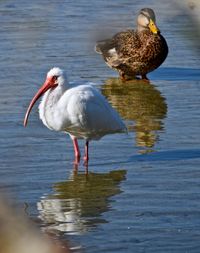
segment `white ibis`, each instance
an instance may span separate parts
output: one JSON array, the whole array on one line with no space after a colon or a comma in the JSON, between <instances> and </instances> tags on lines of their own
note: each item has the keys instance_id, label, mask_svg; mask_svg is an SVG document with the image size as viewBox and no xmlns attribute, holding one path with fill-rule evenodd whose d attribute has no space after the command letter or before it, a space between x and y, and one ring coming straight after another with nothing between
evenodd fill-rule
<instances>
[{"instance_id":1,"label":"white ibis","mask_svg":"<svg viewBox=\"0 0 200 253\"><path fill-rule=\"evenodd\" d=\"M65 132L69 134L73 142L75 157L75 163L78 164L80 160L80 152L77 139L86 139L84 160L86 165L89 159L88 154L88 146L90 140L97 140L107 134L110 134L122 132L126 132L126 127L119 115L111 106L100 92L96 88L89 84L77 85L70 85L67 81L64 72L60 68L54 67L47 74L46 80L42 86L34 96L27 110L24 120L24 126L26 126L30 112L36 101L43 95L43 97L39 106L39 116L45 126L52 130Z\"/></svg>"}]
</instances>

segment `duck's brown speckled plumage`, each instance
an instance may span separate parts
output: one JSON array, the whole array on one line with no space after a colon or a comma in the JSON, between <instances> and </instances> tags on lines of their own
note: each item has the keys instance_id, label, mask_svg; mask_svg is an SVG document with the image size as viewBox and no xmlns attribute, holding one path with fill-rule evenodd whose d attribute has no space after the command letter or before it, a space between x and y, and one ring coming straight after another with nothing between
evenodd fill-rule
<instances>
[{"instance_id":1,"label":"duck's brown speckled plumage","mask_svg":"<svg viewBox=\"0 0 200 253\"><path fill-rule=\"evenodd\" d=\"M168 52L168 47L166 42L164 38L160 33L156 34L152 33L149 29L145 29L141 31L129 30L117 33L112 39L97 42L96 51L102 55L104 59L108 66L118 71L121 77L134 77L140 75L145 78L147 73L151 72L157 68L163 63L167 56Z\"/></svg>"}]
</instances>

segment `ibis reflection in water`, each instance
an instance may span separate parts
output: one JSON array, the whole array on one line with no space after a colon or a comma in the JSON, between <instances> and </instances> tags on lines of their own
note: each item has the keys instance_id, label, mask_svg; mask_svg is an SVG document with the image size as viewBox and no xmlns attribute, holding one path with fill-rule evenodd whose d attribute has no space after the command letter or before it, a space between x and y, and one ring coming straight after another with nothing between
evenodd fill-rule
<instances>
[{"instance_id":1,"label":"ibis reflection in water","mask_svg":"<svg viewBox=\"0 0 200 253\"><path fill-rule=\"evenodd\" d=\"M143 153L152 151L153 148L159 138L159 131L162 131L164 127L163 120L166 116L167 110L167 105L165 99L153 84L143 81L135 80L127 82L123 82L117 78L111 78L106 80L105 84L102 88L102 92L112 104L120 114L127 122L128 130L131 131L135 131L136 137L136 145L142 148L141 152Z\"/></svg>"},{"instance_id":2,"label":"ibis reflection in water","mask_svg":"<svg viewBox=\"0 0 200 253\"><path fill-rule=\"evenodd\" d=\"M94 173L90 172L87 174L79 174L73 173L69 179L65 181L54 184L53 188L54 192L53 195L43 196L37 205L40 214L39 218L43 220L44 224L46 224L46 229L52 229L68 233L69 234L81 234L93 227L95 227L99 224L108 222L100 215L110 209L110 197L114 196L121 193L120 184L126 178L126 170L117 170L106 173Z\"/></svg>"}]
</instances>

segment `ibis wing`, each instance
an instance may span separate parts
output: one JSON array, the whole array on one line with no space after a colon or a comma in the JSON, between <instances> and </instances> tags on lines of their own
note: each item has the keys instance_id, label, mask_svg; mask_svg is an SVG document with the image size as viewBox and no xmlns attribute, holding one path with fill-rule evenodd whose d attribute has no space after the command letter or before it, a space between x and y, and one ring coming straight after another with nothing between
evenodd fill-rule
<instances>
[{"instance_id":1,"label":"ibis wing","mask_svg":"<svg viewBox=\"0 0 200 253\"><path fill-rule=\"evenodd\" d=\"M65 131L78 134L81 136L88 136L88 138L99 138L104 135L110 133L120 132L125 131L125 126L122 120L118 114L111 106L100 92L96 89L90 85L82 85L69 90L69 94L65 93L65 101L68 101L64 112L66 120L63 126Z\"/></svg>"}]
</instances>

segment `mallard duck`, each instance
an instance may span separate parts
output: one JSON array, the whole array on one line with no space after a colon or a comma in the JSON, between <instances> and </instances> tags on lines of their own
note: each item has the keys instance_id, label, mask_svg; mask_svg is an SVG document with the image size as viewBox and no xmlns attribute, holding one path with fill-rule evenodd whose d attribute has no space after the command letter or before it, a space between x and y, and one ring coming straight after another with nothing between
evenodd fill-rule
<instances>
[{"instance_id":1,"label":"mallard duck","mask_svg":"<svg viewBox=\"0 0 200 253\"><path fill-rule=\"evenodd\" d=\"M143 79L148 79L146 74L156 69L163 63L167 56L168 52L168 47L166 41L160 32L156 24L156 19L155 14L153 10L149 8L141 9L137 18L137 30L128 30L120 32L116 34L110 39L98 41L95 47L96 52L102 55L107 65L112 68L118 71L121 79L126 80L134 78L139 75Z\"/></svg>"}]
</instances>

